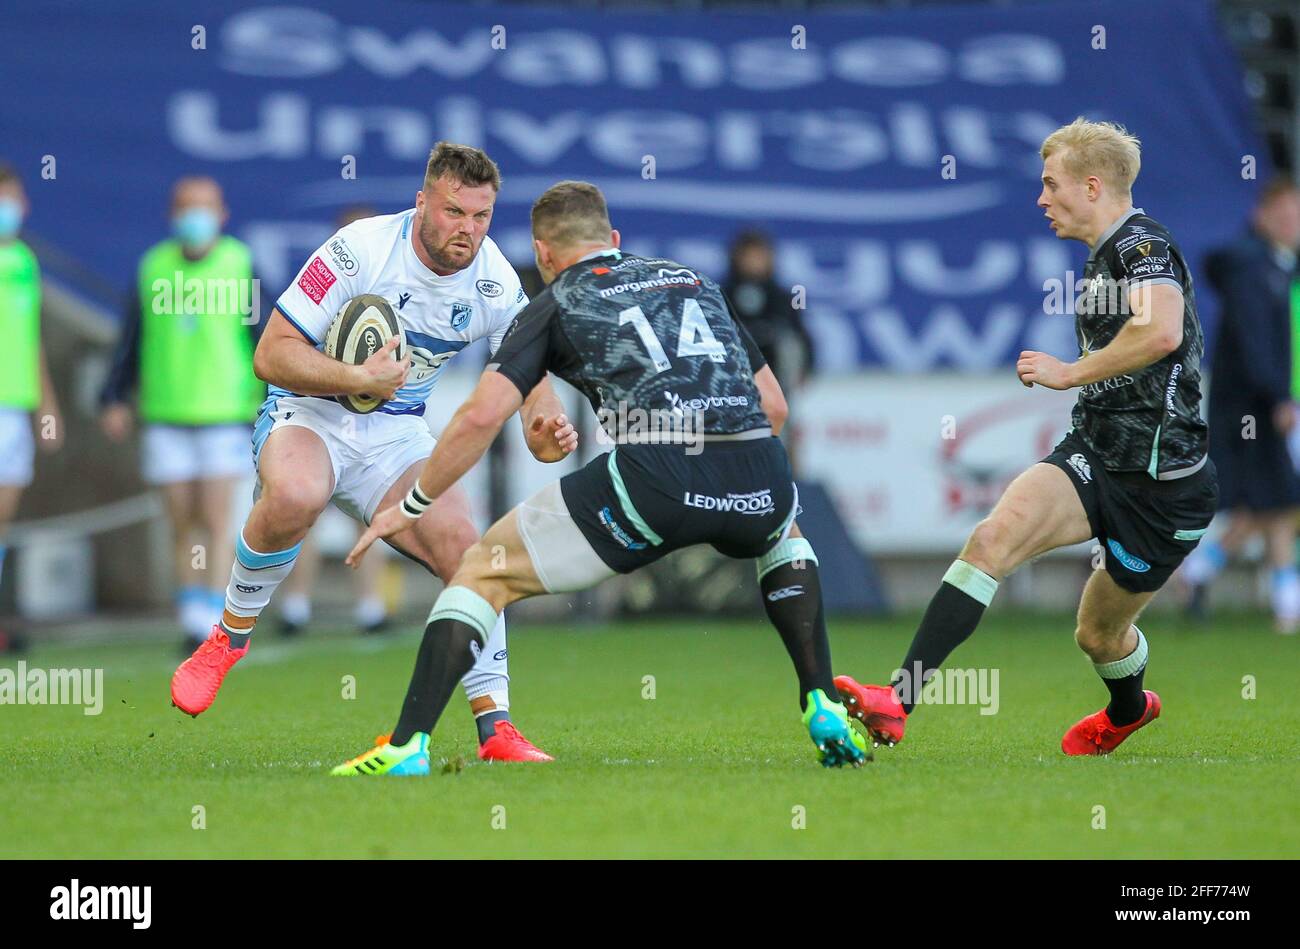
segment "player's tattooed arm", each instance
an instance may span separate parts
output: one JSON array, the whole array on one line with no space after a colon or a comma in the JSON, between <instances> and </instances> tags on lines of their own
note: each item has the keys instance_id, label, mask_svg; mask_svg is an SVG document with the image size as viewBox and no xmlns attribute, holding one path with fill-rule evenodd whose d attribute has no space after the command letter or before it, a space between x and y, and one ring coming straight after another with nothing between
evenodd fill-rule
<instances>
[{"instance_id":1,"label":"player's tattooed arm","mask_svg":"<svg viewBox=\"0 0 1300 949\"><path fill-rule=\"evenodd\" d=\"M327 396L350 394L364 394L388 400L404 382L410 367L410 356L395 362L392 354L398 343L396 337L360 365L350 365L326 356L276 309L272 313L254 354L254 370L259 379L302 395Z\"/></svg>"},{"instance_id":2,"label":"player's tattooed arm","mask_svg":"<svg viewBox=\"0 0 1300 949\"><path fill-rule=\"evenodd\" d=\"M525 438L531 453L540 461L548 463L561 461L578 447L578 433L567 417L563 403L555 393L548 376L543 378L529 394L519 412Z\"/></svg>"},{"instance_id":3,"label":"player's tattooed arm","mask_svg":"<svg viewBox=\"0 0 1300 949\"><path fill-rule=\"evenodd\" d=\"M769 365L765 365L753 375L760 394L762 409L768 418L774 435L779 435L788 416L788 405L781 387Z\"/></svg>"},{"instance_id":4,"label":"player's tattooed arm","mask_svg":"<svg viewBox=\"0 0 1300 949\"><path fill-rule=\"evenodd\" d=\"M1066 389L1089 384L1145 368L1178 349L1183 338L1184 302L1181 290L1168 284L1140 284L1129 291L1129 304L1133 314L1108 345L1083 356L1076 362L1066 363L1049 354L1031 351L1022 352L1017 363L1017 373L1021 382L1027 386L1038 384L1054 389Z\"/></svg>"}]
</instances>

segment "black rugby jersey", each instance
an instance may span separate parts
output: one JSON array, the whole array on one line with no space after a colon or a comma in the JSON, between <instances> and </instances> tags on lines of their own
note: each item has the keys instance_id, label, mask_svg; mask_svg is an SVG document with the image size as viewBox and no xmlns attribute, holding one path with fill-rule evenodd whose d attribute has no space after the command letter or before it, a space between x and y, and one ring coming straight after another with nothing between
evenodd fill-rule
<instances>
[{"instance_id":1,"label":"black rugby jersey","mask_svg":"<svg viewBox=\"0 0 1300 949\"><path fill-rule=\"evenodd\" d=\"M673 441L669 438L644 437L647 431L670 432L676 423L692 434L732 434L768 427L753 376L766 363L742 325L734 319L724 294L713 280L677 262L661 258L645 258L612 250L591 255L566 269L515 318L487 369L500 372L527 395L549 370L579 389L589 400L608 435L618 441Z\"/></svg>"},{"instance_id":2,"label":"black rugby jersey","mask_svg":"<svg viewBox=\"0 0 1300 949\"><path fill-rule=\"evenodd\" d=\"M1162 480L1190 474L1203 465L1207 456L1207 426L1200 413L1203 337L1195 305L1191 274L1169 232L1141 209L1132 209L1104 233L1088 258L1084 272L1086 285L1076 305L1076 333L1082 358L1110 343L1131 316L1127 294L1135 286L1164 283L1179 287L1184 298L1183 340L1177 350L1145 368L1083 386L1072 414L1073 425L1102 460L1107 470L1144 472Z\"/></svg>"}]
</instances>

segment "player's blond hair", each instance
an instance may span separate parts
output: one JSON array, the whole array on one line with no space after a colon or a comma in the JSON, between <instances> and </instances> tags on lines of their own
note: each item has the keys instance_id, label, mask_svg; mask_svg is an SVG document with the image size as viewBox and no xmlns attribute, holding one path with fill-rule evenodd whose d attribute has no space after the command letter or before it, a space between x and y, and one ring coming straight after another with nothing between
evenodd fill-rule
<instances>
[{"instance_id":1,"label":"player's blond hair","mask_svg":"<svg viewBox=\"0 0 1300 949\"><path fill-rule=\"evenodd\" d=\"M1140 141L1120 124L1108 122L1093 122L1080 117L1050 134L1043 142L1040 151L1043 161L1056 152L1062 152L1062 162L1067 172L1079 179L1094 175L1122 195L1129 195L1140 170Z\"/></svg>"}]
</instances>

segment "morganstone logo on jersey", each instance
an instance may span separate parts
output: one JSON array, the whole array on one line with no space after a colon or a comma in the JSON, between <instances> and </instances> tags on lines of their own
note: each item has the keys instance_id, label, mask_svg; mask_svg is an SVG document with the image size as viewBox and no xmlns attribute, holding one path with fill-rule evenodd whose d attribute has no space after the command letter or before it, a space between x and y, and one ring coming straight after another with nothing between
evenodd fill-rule
<instances>
[{"instance_id":1,"label":"morganstone logo on jersey","mask_svg":"<svg viewBox=\"0 0 1300 949\"><path fill-rule=\"evenodd\" d=\"M685 286L700 286L701 280L696 273L686 268L672 269L660 267L657 277L618 284L599 290L599 297L604 298L625 293Z\"/></svg>"},{"instance_id":2,"label":"morganstone logo on jersey","mask_svg":"<svg viewBox=\"0 0 1300 949\"><path fill-rule=\"evenodd\" d=\"M504 291L503 286L495 281L485 279L481 279L476 282L476 288L484 297L493 298L501 296Z\"/></svg>"},{"instance_id":3,"label":"morganstone logo on jersey","mask_svg":"<svg viewBox=\"0 0 1300 949\"><path fill-rule=\"evenodd\" d=\"M451 303L450 323L452 328L458 332L468 325L472 317L472 305L464 303Z\"/></svg>"}]
</instances>

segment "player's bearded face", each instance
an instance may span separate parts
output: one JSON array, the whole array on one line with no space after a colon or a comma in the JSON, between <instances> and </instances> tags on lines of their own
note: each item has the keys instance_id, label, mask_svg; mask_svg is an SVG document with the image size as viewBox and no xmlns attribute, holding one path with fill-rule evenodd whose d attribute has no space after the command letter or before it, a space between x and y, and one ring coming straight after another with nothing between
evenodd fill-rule
<instances>
[{"instance_id":1,"label":"player's bearded face","mask_svg":"<svg viewBox=\"0 0 1300 949\"><path fill-rule=\"evenodd\" d=\"M467 187L444 178L423 192L422 215L418 236L422 246L437 270L450 272L464 269L472 263L488 230L496 194L490 185Z\"/></svg>"}]
</instances>

